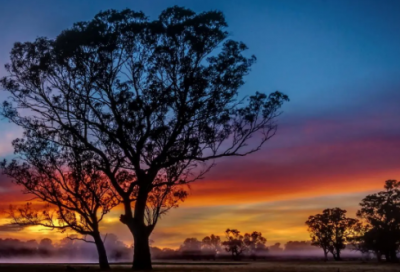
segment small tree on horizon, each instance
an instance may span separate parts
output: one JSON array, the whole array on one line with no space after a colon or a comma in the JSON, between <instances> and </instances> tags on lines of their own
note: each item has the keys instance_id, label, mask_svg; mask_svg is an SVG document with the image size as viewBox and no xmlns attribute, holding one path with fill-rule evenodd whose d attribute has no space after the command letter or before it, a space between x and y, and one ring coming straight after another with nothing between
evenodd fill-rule
<instances>
[{"instance_id":1,"label":"small tree on horizon","mask_svg":"<svg viewBox=\"0 0 400 272\"><path fill-rule=\"evenodd\" d=\"M273 245L268 247L268 251L271 253L281 253L283 250L282 246L281 248L281 243L278 242Z\"/></svg>"},{"instance_id":2,"label":"small tree on horizon","mask_svg":"<svg viewBox=\"0 0 400 272\"><path fill-rule=\"evenodd\" d=\"M257 256L267 252L268 250L265 244L266 244L267 240L265 237L263 237L261 232L253 231L255 232L250 233L246 233L243 238L244 243L246 246L250 254L250 257L254 259L255 260Z\"/></svg>"},{"instance_id":3,"label":"small tree on horizon","mask_svg":"<svg viewBox=\"0 0 400 272\"><path fill-rule=\"evenodd\" d=\"M336 261L341 261L341 252L346 246L346 244L353 235L353 228L359 221L355 219L346 217L346 211L339 208L334 208L332 209L327 209L323 210L322 214L318 214L313 216L310 216L306 222L311 239L312 245L317 246L323 249L325 261L328 259L328 253L331 253Z\"/></svg>"},{"instance_id":4,"label":"small tree on horizon","mask_svg":"<svg viewBox=\"0 0 400 272\"><path fill-rule=\"evenodd\" d=\"M241 256L247 249L247 247L244 241L244 236L239 233L241 232L236 229L228 229L225 231L226 235L226 240L222 242L222 244L226 251L231 253L233 260L239 260Z\"/></svg>"},{"instance_id":5,"label":"small tree on horizon","mask_svg":"<svg viewBox=\"0 0 400 272\"><path fill-rule=\"evenodd\" d=\"M179 251L182 252L194 253L199 254L202 244L197 238L186 238L183 243L179 248Z\"/></svg>"},{"instance_id":6,"label":"small tree on horizon","mask_svg":"<svg viewBox=\"0 0 400 272\"><path fill-rule=\"evenodd\" d=\"M133 269L142 270L152 269L149 238L157 223L160 215L165 214L170 208L163 204L164 195L176 197L180 200L184 198L181 189L174 189L203 177L215 160L224 157L243 156L256 152L275 134L281 106L289 98L278 91L268 95L258 92L244 99L238 99L238 91L255 60L255 56L245 57L244 52L247 48L245 44L228 39L227 24L222 13L217 11L199 13L180 7L172 7L163 11L157 19L151 21L142 12L109 10L98 14L90 21L77 23L60 33L55 39L39 38L33 42L15 43L10 56L11 62L5 66L8 73L0 82L11 98L3 104L3 115L9 120L39 138L68 147L72 138L80 143L83 149L97 157L97 168L105 174L121 199L124 207L120 220L131 231L134 241ZM175 208L179 201L171 200ZM149 208L149 202L157 205Z\"/></svg>"},{"instance_id":7,"label":"small tree on horizon","mask_svg":"<svg viewBox=\"0 0 400 272\"><path fill-rule=\"evenodd\" d=\"M209 236L207 236L203 238L201 242L202 244L202 249L209 250L213 251L213 252L217 253L221 251L221 240L219 236L212 234Z\"/></svg>"}]
</instances>

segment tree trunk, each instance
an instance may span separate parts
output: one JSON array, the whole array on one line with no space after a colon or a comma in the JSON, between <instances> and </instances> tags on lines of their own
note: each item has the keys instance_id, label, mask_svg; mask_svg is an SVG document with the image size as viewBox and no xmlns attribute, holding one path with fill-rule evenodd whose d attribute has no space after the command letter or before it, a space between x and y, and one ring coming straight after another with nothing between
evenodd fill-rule
<instances>
[{"instance_id":1,"label":"tree trunk","mask_svg":"<svg viewBox=\"0 0 400 272\"><path fill-rule=\"evenodd\" d=\"M135 203L134 214L132 214L131 200L127 197L123 199L125 214L120 216L120 220L122 223L127 225L134 239L134 251L132 269L135 270L152 270L151 256L150 251L149 241L149 237L155 225L150 226L146 226L145 221L145 211L147 202L148 194L148 186L144 186L151 182L147 182L147 183L140 182L141 185L139 189ZM144 178L140 178L138 177L138 181Z\"/></svg>"},{"instance_id":2,"label":"tree trunk","mask_svg":"<svg viewBox=\"0 0 400 272\"><path fill-rule=\"evenodd\" d=\"M338 249L337 248L336 253L335 260L337 261L341 261L341 259L340 250Z\"/></svg>"},{"instance_id":3,"label":"tree trunk","mask_svg":"<svg viewBox=\"0 0 400 272\"><path fill-rule=\"evenodd\" d=\"M148 196L148 192L145 187L141 186L138 193L135 205L134 211L134 215L132 227L132 231L134 238L134 251L133 270L152 270L151 255L150 253L149 238L151 231L148 226L145 225L145 210Z\"/></svg>"},{"instance_id":4,"label":"tree trunk","mask_svg":"<svg viewBox=\"0 0 400 272\"><path fill-rule=\"evenodd\" d=\"M105 247L100 235L99 233L98 235L94 235L93 238L94 238L98 254L99 261L99 265L101 270L110 270L110 268L107 256Z\"/></svg>"},{"instance_id":5,"label":"tree trunk","mask_svg":"<svg viewBox=\"0 0 400 272\"><path fill-rule=\"evenodd\" d=\"M324 260L325 262L328 261L328 252L324 251Z\"/></svg>"},{"instance_id":6,"label":"tree trunk","mask_svg":"<svg viewBox=\"0 0 400 272\"><path fill-rule=\"evenodd\" d=\"M144 225L140 227L134 227L134 249L133 270L152 270L151 256L150 251L149 241L148 236L149 238L148 232Z\"/></svg>"},{"instance_id":7,"label":"tree trunk","mask_svg":"<svg viewBox=\"0 0 400 272\"><path fill-rule=\"evenodd\" d=\"M396 250L391 250L390 252L390 256L391 262L395 263L398 262L397 253L396 255Z\"/></svg>"},{"instance_id":8,"label":"tree trunk","mask_svg":"<svg viewBox=\"0 0 400 272\"><path fill-rule=\"evenodd\" d=\"M382 258L382 254L378 251L375 252L377 259L378 260L376 261L381 262Z\"/></svg>"}]
</instances>

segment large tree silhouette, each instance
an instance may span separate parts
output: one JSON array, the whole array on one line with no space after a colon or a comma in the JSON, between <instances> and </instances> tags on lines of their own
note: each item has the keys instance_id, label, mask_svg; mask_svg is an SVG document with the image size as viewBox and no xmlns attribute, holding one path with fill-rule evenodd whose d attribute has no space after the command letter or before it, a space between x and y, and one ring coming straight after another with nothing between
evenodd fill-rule
<instances>
[{"instance_id":1,"label":"large tree silhouette","mask_svg":"<svg viewBox=\"0 0 400 272\"><path fill-rule=\"evenodd\" d=\"M332 254L335 260L341 260L341 252L345 247L350 238L352 238L354 234L353 230L355 225L358 224L358 220L346 217L346 211L339 208L334 208L332 209L326 209L320 214L310 216L306 222L306 224L310 233L312 244L323 249L325 260L327 260L328 251Z\"/></svg>"},{"instance_id":2,"label":"large tree silhouette","mask_svg":"<svg viewBox=\"0 0 400 272\"><path fill-rule=\"evenodd\" d=\"M226 22L222 13L214 11L197 14L185 8L173 7L162 12L158 19L151 21L142 13L129 10L118 12L114 10L99 13L92 21L75 23L72 28L63 31L55 40L40 38L33 42L16 43L11 52L11 63L5 66L10 75L1 80L1 85L11 95L11 99L3 104L3 114L11 121L43 139L68 146L72 138L78 140L85 149L98 157L97 167L107 176L122 200L125 209L120 221L130 229L134 239L134 254L133 269L152 269L148 239L157 222L158 212L151 213L152 220L145 220L149 196L163 186L171 189L193 181L203 176L214 160L222 157L243 156L258 151L276 132L276 119L283 102L289 98L278 91L268 95L257 93L244 99L238 99L238 91L255 60L254 56L246 57L242 54L247 48L243 43L227 39Z\"/></svg>"},{"instance_id":3,"label":"large tree silhouette","mask_svg":"<svg viewBox=\"0 0 400 272\"><path fill-rule=\"evenodd\" d=\"M384 186L385 190L377 193L366 196L360 203L361 209L356 213L359 217L367 222L368 226L365 230L361 240L361 244L365 249L374 251L377 255L378 259L381 254L385 255L387 261L392 262L398 262L397 251L399 250L400 242L400 182L395 180L387 180Z\"/></svg>"},{"instance_id":4,"label":"large tree silhouette","mask_svg":"<svg viewBox=\"0 0 400 272\"><path fill-rule=\"evenodd\" d=\"M100 269L110 269L106 252L100 232L99 225L105 215L119 203L119 199L115 193L113 188L104 174L93 167L96 159L92 153L84 152L76 145L72 148L65 148L46 140L33 137L27 131L24 138L15 140L13 145L19 160L14 159L11 163L2 162L0 166L5 174L11 177L14 182L23 187L23 192L32 195L38 200L47 203L44 209L37 210L29 203L22 207L10 207L10 214L14 224L21 226L36 225L63 231L71 229L80 234L93 237L93 241L82 238L86 241L95 243L98 253Z\"/></svg>"}]
</instances>

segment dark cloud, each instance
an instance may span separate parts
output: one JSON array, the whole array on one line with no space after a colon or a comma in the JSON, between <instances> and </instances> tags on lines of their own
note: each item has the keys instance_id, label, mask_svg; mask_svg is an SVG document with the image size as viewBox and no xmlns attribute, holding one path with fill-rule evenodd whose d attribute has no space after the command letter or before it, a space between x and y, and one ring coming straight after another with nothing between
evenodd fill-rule
<instances>
[{"instance_id":1,"label":"dark cloud","mask_svg":"<svg viewBox=\"0 0 400 272\"><path fill-rule=\"evenodd\" d=\"M24 227L13 224L2 224L4 225L0 225L0 232L16 232L20 231L24 229Z\"/></svg>"}]
</instances>

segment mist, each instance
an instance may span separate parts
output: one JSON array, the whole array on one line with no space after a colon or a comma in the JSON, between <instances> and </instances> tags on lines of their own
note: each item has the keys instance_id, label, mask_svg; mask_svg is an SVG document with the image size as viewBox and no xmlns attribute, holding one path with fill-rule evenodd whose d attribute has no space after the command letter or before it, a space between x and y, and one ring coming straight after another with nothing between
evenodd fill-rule
<instances>
[{"instance_id":1,"label":"mist","mask_svg":"<svg viewBox=\"0 0 400 272\"><path fill-rule=\"evenodd\" d=\"M75 240L79 237L73 236L56 241L46 238L39 241L33 239L24 241L16 239L0 239L0 263L98 263L98 258L96 248L94 244L79 240ZM323 259L323 254L322 250L314 246L308 241L290 241L283 245L279 243L268 246L265 251L256 253L256 258L261 259ZM165 248L151 247L151 251L152 259L167 260L189 259L200 260L231 259L231 255L223 249L216 253L208 250L200 249L185 249L181 248L177 249ZM110 262L130 262L133 255L133 247L126 244L119 240L115 234L108 234L104 239L107 255ZM347 248L342 251L342 257L350 259L358 258L365 258L366 256L350 248ZM252 258L248 254L244 253L243 258Z\"/></svg>"},{"instance_id":2,"label":"mist","mask_svg":"<svg viewBox=\"0 0 400 272\"><path fill-rule=\"evenodd\" d=\"M54 241L48 238L45 238L39 241L32 239L33 240L22 241L18 239L13 239L9 238L5 239L0 239L0 263L98 263L98 258L97 251L94 243L92 243L88 237L88 242L80 240L75 236L71 236L58 241ZM103 238L106 249L108 258L110 262L115 262L130 261L133 254L133 249L119 240L115 234L109 234Z\"/></svg>"}]
</instances>

